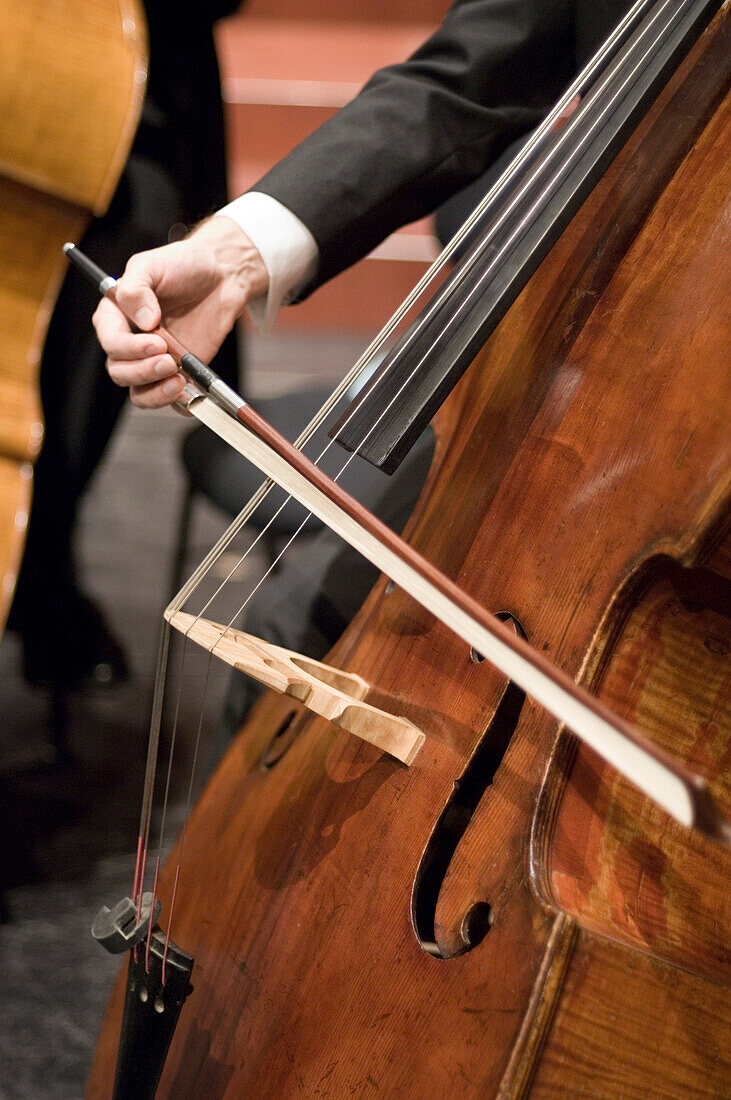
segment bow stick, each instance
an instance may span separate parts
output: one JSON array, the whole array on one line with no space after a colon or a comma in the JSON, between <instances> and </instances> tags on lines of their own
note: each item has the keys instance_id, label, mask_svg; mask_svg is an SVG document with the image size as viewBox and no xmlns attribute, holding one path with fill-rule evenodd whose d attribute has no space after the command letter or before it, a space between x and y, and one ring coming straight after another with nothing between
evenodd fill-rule
<instances>
[{"instance_id":1,"label":"bow stick","mask_svg":"<svg viewBox=\"0 0 731 1100\"><path fill-rule=\"evenodd\" d=\"M679 764L628 723L622 720L434 567L310 461L254 411L251 406L161 325L153 331L163 337L176 364L209 398L194 395L186 407L344 539L543 706L641 790L685 826L697 829L712 839L731 846L731 825L719 811L704 780ZM73 245L66 244L63 251L97 287L100 293L114 300L116 280L107 275Z\"/></svg>"}]
</instances>

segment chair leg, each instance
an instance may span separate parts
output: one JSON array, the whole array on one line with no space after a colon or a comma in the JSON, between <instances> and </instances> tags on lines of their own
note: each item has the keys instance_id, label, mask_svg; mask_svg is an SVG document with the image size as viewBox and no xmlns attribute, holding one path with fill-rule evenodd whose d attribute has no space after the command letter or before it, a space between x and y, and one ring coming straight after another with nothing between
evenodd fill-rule
<instances>
[{"instance_id":1,"label":"chair leg","mask_svg":"<svg viewBox=\"0 0 731 1100\"><path fill-rule=\"evenodd\" d=\"M188 554L188 545L192 513L193 500L195 492L189 481L185 489L182 501L178 526L178 532L170 569L168 603L176 595L182 586L186 562ZM175 643L175 631L172 631L171 646L168 652L163 691L163 713L166 722L169 722L171 682L169 674L171 668L172 650Z\"/></svg>"},{"instance_id":2,"label":"chair leg","mask_svg":"<svg viewBox=\"0 0 731 1100\"><path fill-rule=\"evenodd\" d=\"M57 686L51 689L49 704L49 729L54 752L54 764L66 764L71 758L67 739L70 726L68 701L69 701L68 691L63 687Z\"/></svg>"},{"instance_id":3,"label":"chair leg","mask_svg":"<svg viewBox=\"0 0 731 1100\"><path fill-rule=\"evenodd\" d=\"M178 534L173 557L170 578L170 599L178 592L182 584L183 576L187 555L194 490L189 484L185 491L182 504L178 529Z\"/></svg>"},{"instance_id":4,"label":"chair leg","mask_svg":"<svg viewBox=\"0 0 731 1100\"><path fill-rule=\"evenodd\" d=\"M262 549L267 560L267 566L271 568L272 573L276 573L279 568L279 563L277 560L280 544L280 540L278 536L269 532L265 532L262 538Z\"/></svg>"}]
</instances>

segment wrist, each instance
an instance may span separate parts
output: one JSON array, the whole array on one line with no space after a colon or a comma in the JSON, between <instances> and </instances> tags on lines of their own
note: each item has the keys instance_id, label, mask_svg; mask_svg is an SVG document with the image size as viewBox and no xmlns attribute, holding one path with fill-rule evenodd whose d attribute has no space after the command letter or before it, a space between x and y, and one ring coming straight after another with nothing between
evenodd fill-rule
<instances>
[{"instance_id":1,"label":"wrist","mask_svg":"<svg viewBox=\"0 0 731 1100\"><path fill-rule=\"evenodd\" d=\"M214 258L225 279L235 285L243 295L245 302L267 295L269 287L269 274L259 251L245 232L232 220L224 215L216 214L206 220L195 229L192 235L212 249Z\"/></svg>"},{"instance_id":2,"label":"wrist","mask_svg":"<svg viewBox=\"0 0 731 1100\"><path fill-rule=\"evenodd\" d=\"M313 275L317 266L319 251L315 240L310 231L291 210L267 194L250 190L218 211L217 217L227 218L238 226L258 250L269 275L268 293L251 302L249 312L254 324L263 332L271 331L280 307L291 300Z\"/></svg>"}]
</instances>

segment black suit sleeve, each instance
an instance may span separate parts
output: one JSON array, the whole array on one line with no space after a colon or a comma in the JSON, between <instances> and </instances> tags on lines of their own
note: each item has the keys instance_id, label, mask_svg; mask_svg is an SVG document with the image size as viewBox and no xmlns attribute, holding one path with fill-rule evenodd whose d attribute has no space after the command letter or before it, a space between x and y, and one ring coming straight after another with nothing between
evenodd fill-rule
<instances>
[{"instance_id":1,"label":"black suit sleeve","mask_svg":"<svg viewBox=\"0 0 731 1100\"><path fill-rule=\"evenodd\" d=\"M449 10L441 28L406 61L377 71L359 95L271 170L252 189L273 196L294 212L309 227L320 249L320 267L302 297L371 250L394 229L434 210L443 200L480 175L512 140L538 123L574 74L574 0L460 0Z\"/></svg>"}]
</instances>

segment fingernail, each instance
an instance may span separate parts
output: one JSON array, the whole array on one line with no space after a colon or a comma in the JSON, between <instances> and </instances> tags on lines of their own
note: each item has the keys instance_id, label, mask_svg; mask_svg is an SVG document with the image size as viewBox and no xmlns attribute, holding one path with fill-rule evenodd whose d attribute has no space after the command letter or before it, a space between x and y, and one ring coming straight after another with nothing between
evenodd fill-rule
<instances>
[{"instance_id":1,"label":"fingernail","mask_svg":"<svg viewBox=\"0 0 731 1100\"><path fill-rule=\"evenodd\" d=\"M183 385L183 379L177 374L166 381L162 386L162 391L166 396L171 397L177 396L182 391Z\"/></svg>"},{"instance_id":2,"label":"fingernail","mask_svg":"<svg viewBox=\"0 0 731 1100\"><path fill-rule=\"evenodd\" d=\"M154 344L150 344L145 347L144 352L145 355L152 355L157 354L161 351L159 345Z\"/></svg>"},{"instance_id":3,"label":"fingernail","mask_svg":"<svg viewBox=\"0 0 731 1100\"><path fill-rule=\"evenodd\" d=\"M164 357L157 361L154 366L154 371L157 377L164 377L173 373L176 369L167 357Z\"/></svg>"},{"instance_id":4,"label":"fingernail","mask_svg":"<svg viewBox=\"0 0 731 1100\"><path fill-rule=\"evenodd\" d=\"M147 307L141 307L137 313L136 318L138 326L144 329L153 327L154 321L154 315L151 309Z\"/></svg>"}]
</instances>

